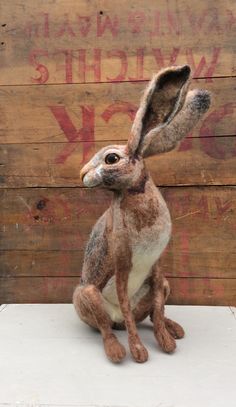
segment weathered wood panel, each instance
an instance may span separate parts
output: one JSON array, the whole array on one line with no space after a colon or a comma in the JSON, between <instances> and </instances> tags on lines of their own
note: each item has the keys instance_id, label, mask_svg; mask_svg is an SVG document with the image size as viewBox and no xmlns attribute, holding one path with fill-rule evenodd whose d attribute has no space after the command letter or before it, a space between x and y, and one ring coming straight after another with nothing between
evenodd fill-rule
<instances>
[{"instance_id":1,"label":"weathered wood panel","mask_svg":"<svg viewBox=\"0 0 236 407\"><path fill-rule=\"evenodd\" d=\"M82 265L84 252L81 250L40 251L18 250L10 251L0 251L0 261L1 265L0 270L0 277L35 277L39 276L50 277L71 277L80 276ZM227 273L226 277L230 277L230 273Z\"/></svg>"},{"instance_id":2,"label":"weathered wood panel","mask_svg":"<svg viewBox=\"0 0 236 407\"><path fill-rule=\"evenodd\" d=\"M227 279L187 278L170 278L169 280L171 288L171 294L168 303L172 304L195 305L227 305L236 306L236 279Z\"/></svg>"},{"instance_id":3,"label":"weathered wood panel","mask_svg":"<svg viewBox=\"0 0 236 407\"><path fill-rule=\"evenodd\" d=\"M79 173L85 162L91 158L93 154L101 148L111 143L111 142L89 142L68 144L64 143L15 144L4 145L0 149L0 188L15 187L35 187L39 186L43 187L52 186L62 187L73 186L83 186L79 177ZM183 140L177 150L151 158L147 160L147 166L157 186L158 185L236 185L236 136L230 136L228 137L203 137ZM112 144L123 144L113 140ZM67 154L67 160L63 159Z\"/></svg>"},{"instance_id":4,"label":"weathered wood panel","mask_svg":"<svg viewBox=\"0 0 236 407\"><path fill-rule=\"evenodd\" d=\"M173 222L173 237L161 261L162 267L172 284L171 303L235 305L236 301L236 244L235 240L236 220L235 195L236 175L236 115L235 111L236 33L236 7L234 0L200 1L190 3L186 0L173 0L157 2L137 0L114 2L106 0L97 3L86 0L25 0L0 3L0 49L1 53L0 84L0 188L1 205L0 222L1 243L0 262L0 302L70 302L73 288L80 276L84 246L94 222L108 206L110 194L104 191L83 189L79 177L80 168L100 147L114 142L125 143L146 81L162 67L174 64L190 64L194 78L192 87L206 88L212 92L213 102L210 110L196 128L180 145L176 151L146 161L157 185L168 187L162 189L171 211Z\"/></svg>"},{"instance_id":5,"label":"weathered wood panel","mask_svg":"<svg viewBox=\"0 0 236 407\"><path fill-rule=\"evenodd\" d=\"M193 244L189 244L189 238L193 237L185 236L184 231L181 239L174 235L168 247L162 256L160 262L162 269L167 277L175 277L216 278L236 278L235 266L236 262L236 255L233 244L225 255L223 248L217 252L213 251L211 247L209 251L199 251L195 249ZM76 250L6 250L0 251L0 258L1 264L0 273L0 277L73 277L81 275L84 251L80 249ZM173 244L175 249L173 254Z\"/></svg>"},{"instance_id":6,"label":"weathered wood panel","mask_svg":"<svg viewBox=\"0 0 236 407\"><path fill-rule=\"evenodd\" d=\"M0 86L0 142L8 144L55 142L66 142L104 140L127 140L134 115L139 103L142 92L146 86L146 82L140 83L85 84L77 85L39 86ZM209 111L190 136L192 137L236 135L236 111L235 107L236 91L234 78L219 78L205 84L205 80L193 80L191 87L204 88L209 90L212 94L212 104Z\"/></svg>"},{"instance_id":7,"label":"weathered wood panel","mask_svg":"<svg viewBox=\"0 0 236 407\"><path fill-rule=\"evenodd\" d=\"M68 186L81 185L78 175L82 165L96 150L105 145L95 140L106 140L106 144L125 141L130 129L131 121L134 116L140 92L144 85L123 83L119 84L83 85L78 86L68 85L65 91L63 86L2 87L0 94L1 123L0 136L3 144L0 153L0 187L45 186ZM181 143L178 153L174 152L150 160L150 168L158 185L215 184L235 184L235 158L236 154L235 137L218 137L236 134L235 106L234 83L232 78L216 79L211 83L205 86L213 92L213 104L210 112L190 136ZM202 87L202 81L193 85Z\"/></svg>"},{"instance_id":8,"label":"weathered wood panel","mask_svg":"<svg viewBox=\"0 0 236 407\"><path fill-rule=\"evenodd\" d=\"M82 264L83 250L93 225L97 219L108 206L111 195L104 191L69 188L64 189L60 188L38 189L6 190L1 192L1 249L7 251L2 253L2 266L1 276L74 276L80 275ZM169 206L173 222L173 235L167 251L161 260L162 268L167 276L178 277L193 277L236 278L236 242L235 238L236 224L236 187L215 187L201 188L188 187L172 188L162 188L162 192Z\"/></svg>"},{"instance_id":9,"label":"weathered wood panel","mask_svg":"<svg viewBox=\"0 0 236 407\"><path fill-rule=\"evenodd\" d=\"M19 302L43 303L54 302L71 302L73 290L79 281L78 277L60 277L56 278L50 277L35 277L23 278L0 278L0 301L4 303ZM168 303L172 304L205 305L236 305L236 279L179 278L170 278L171 292Z\"/></svg>"},{"instance_id":10,"label":"weathered wood panel","mask_svg":"<svg viewBox=\"0 0 236 407\"><path fill-rule=\"evenodd\" d=\"M175 1L145 2L138 0L112 2L108 0L94 3L87 0L58 0L51 2L44 0L29 0L22 2L1 2L1 48L2 64L0 80L2 84L61 83L143 80L162 67L173 63L180 64L188 63L192 66L196 77L229 76L235 74L235 37L236 29L234 0L214 0L191 2L184 0Z\"/></svg>"}]
</instances>

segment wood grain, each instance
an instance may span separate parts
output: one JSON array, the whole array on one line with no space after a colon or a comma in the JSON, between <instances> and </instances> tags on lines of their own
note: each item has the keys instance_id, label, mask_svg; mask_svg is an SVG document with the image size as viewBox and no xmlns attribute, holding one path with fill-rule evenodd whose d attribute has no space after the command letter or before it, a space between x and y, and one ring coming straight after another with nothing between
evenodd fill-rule
<instances>
[{"instance_id":1,"label":"wood grain","mask_svg":"<svg viewBox=\"0 0 236 407\"><path fill-rule=\"evenodd\" d=\"M0 293L0 299L2 303L54 303L67 303L72 301L72 294L75 287L79 281L78 277L60 277L56 278L45 277L13 278L1 278ZM169 304L208 305L227 305L236 306L236 279L218 279L196 278L170 278L171 292L168 302Z\"/></svg>"},{"instance_id":2,"label":"wood grain","mask_svg":"<svg viewBox=\"0 0 236 407\"><path fill-rule=\"evenodd\" d=\"M189 4L188 0L174 0L157 2L137 0L114 2L107 0L97 3L86 0L58 0L51 2L44 0L28 0L23 3L18 1L2 2L0 11L1 19L1 53L2 57L1 84L60 83L123 81L148 78L161 67L175 63L180 64L189 63L194 69L196 77L229 76L235 74L235 0L213 0L193 2Z\"/></svg>"},{"instance_id":3,"label":"wood grain","mask_svg":"<svg viewBox=\"0 0 236 407\"><path fill-rule=\"evenodd\" d=\"M69 188L64 189L60 188L38 189L6 190L1 192L1 205L2 209L1 218L2 261L1 276L12 276L16 277L29 276L80 276L82 265L83 251L90 232L94 223L109 205L111 195L104 191ZM180 277L235 278L236 244L235 238L236 222L236 187L171 187L161 189L170 209L173 225L172 239L161 261L161 266L167 276Z\"/></svg>"},{"instance_id":4,"label":"wood grain","mask_svg":"<svg viewBox=\"0 0 236 407\"><path fill-rule=\"evenodd\" d=\"M127 140L130 130L132 120L139 105L141 94L147 82L136 83L91 84L46 86L0 86L0 139L2 144L67 142L71 140L76 141ZM189 137L236 135L236 113L235 104L236 94L234 78L216 78L207 83L204 79L192 81L191 88L206 88L212 93L212 104L210 109Z\"/></svg>"},{"instance_id":5,"label":"wood grain","mask_svg":"<svg viewBox=\"0 0 236 407\"><path fill-rule=\"evenodd\" d=\"M98 150L112 142L103 142L89 143L73 143L73 152L64 163L58 163L56 159L68 149L66 143L13 144L5 145L0 148L0 188L4 188L13 187L17 188L26 187L54 187L83 186L79 176L80 170L83 166ZM158 185L236 185L236 136L230 136L228 137L212 137L184 140L177 149L177 150L151 158L147 160L147 166L157 186Z\"/></svg>"},{"instance_id":6,"label":"wood grain","mask_svg":"<svg viewBox=\"0 0 236 407\"><path fill-rule=\"evenodd\" d=\"M13 250L7 251L0 251L0 260L1 264L0 273L0 277L40 277L71 277L80 276L84 254L82 250L42 251L17 250L11 251Z\"/></svg>"},{"instance_id":7,"label":"wood grain","mask_svg":"<svg viewBox=\"0 0 236 407\"><path fill-rule=\"evenodd\" d=\"M212 107L204 118L175 151L147 160L147 165L157 185L161 186L173 218L173 237L161 261L162 268L171 281L172 291L170 303L183 304L236 305L236 243L235 239L236 223L236 115L235 106L236 44L236 4L234 0L201 0L190 3L186 0L153 1L129 0L92 2L88 0L27 0L23 1L0 2L0 52L1 56L0 79L0 236L1 240L0 263L0 302L70 302L73 288L78 282L82 266L84 248L93 224L108 206L111 196L108 192L84 189L79 179L79 171L95 152L105 145L126 142L146 81L161 68L175 64L190 64L194 79L191 86L207 89L212 93Z\"/></svg>"},{"instance_id":8,"label":"wood grain","mask_svg":"<svg viewBox=\"0 0 236 407\"><path fill-rule=\"evenodd\" d=\"M83 250L76 250L4 250L0 251L0 259L1 263L0 274L0 278L17 277L80 277L81 274L84 252ZM212 251L199 251L193 248L193 244L187 245L191 247L183 247L183 240L174 235L171 242L160 260L160 265L167 278L181 276L185 278L205 278L236 278L235 268L236 256L234 252L234 246L229 247L227 254L224 254L223 250L216 252L210 248ZM173 253L173 244L175 250Z\"/></svg>"},{"instance_id":9,"label":"wood grain","mask_svg":"<svg viewBox=\"0 0 236 407\"><path fill-rule=\"evenodd\" d=\"M78 174L83 164L100 148L111 143L124 143L129 133L130 126L136 110L140 93L145 84L118 83L120 84L110 84L54 86L32 86L4 87L0 89L1 122L0 135L2 143L0 150L0 187L61 186L81 186ZM213 101L211 110L193 132L180 144L178 151L150 159L149 167L157 185L208 185L235 184L235 159L236 155L235 136L236 131L234 83L233 78L214 79L212 83L206 84L197 80L192 86L205 87L212 91Z\"/></svg>"}]
</instances>

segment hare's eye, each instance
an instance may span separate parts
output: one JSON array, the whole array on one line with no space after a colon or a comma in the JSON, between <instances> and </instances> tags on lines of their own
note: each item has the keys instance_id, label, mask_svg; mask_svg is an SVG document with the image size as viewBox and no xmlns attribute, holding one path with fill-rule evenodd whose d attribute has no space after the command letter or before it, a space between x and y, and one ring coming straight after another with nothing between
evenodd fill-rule
<instances>
[{"instance_id":1,"label":"hare's eye","mask_svg":"<svg viewBox=\"0 0 236 407\"><path fill-rule=\"evenodd\" d=\"M108 164L113 164L117 163L120 159L120 157L115 153L112 153L108 154L105 158L105 163Z\"/></svg>"}]
</instances>

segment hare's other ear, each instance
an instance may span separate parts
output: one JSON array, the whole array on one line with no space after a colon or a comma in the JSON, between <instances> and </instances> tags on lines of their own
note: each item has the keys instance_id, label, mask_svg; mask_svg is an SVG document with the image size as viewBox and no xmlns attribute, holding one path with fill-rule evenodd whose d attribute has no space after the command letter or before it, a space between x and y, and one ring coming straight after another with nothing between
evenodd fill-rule
<instances>
[{"instance_id":1,"label":"hare's other ear","mask_svg":"<svg viewBox=\"0 0 236 407\"><path fill-rule=\"evenodd\" d=\"M190 73L190 67L187 65L182 66L166 68L153 77L145 91L131 129L131 134L128 143L129 152L134 155L142 153L150 142L150 138L155 137L156 134L169 124L178 112L183 106L188 88Z\"/></svg>"}]
</instances>

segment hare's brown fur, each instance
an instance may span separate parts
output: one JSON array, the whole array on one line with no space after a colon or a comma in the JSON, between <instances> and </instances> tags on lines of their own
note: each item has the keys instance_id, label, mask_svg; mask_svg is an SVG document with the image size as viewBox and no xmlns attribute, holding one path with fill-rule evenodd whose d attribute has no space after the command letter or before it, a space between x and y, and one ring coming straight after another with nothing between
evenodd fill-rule
<instances>
[{"instance_id":1,"label":"hare's brown fur","mask_svg":"<svg viewBox=\"0 0 236 407\"><path fill-rule=\"evenodd\" d=\"M174 148L177 144L194 126L209 106L210 100L208 93L200 90L188 91L190 70L188 66L167 68L154 77L145 92L135 119L127 145L113 145L101 149L81 171L81 176L85 185L89 187L100 187L112 190L114 195L111 205L94 226L85 253L81 281L74 291L73 301L80 318L88 324L100 330L103 339L106 355L114 362L120 362L125 356L125 349L119 342L112 329L127 328L130 351L135 361L142 362L147 361L148 353L138 335L136 324L150 315L154 329L154 334L161 348L166 352L173 352L176 346L175 339L183 337L184 332L180 325L164 317L164 306L169 293L169 284L158 268L157 261L167 245L171 234L171 221L169 212L165 202L146 169L143 158L151 155L165 152Z\"/></svg>"}]
</instances>

